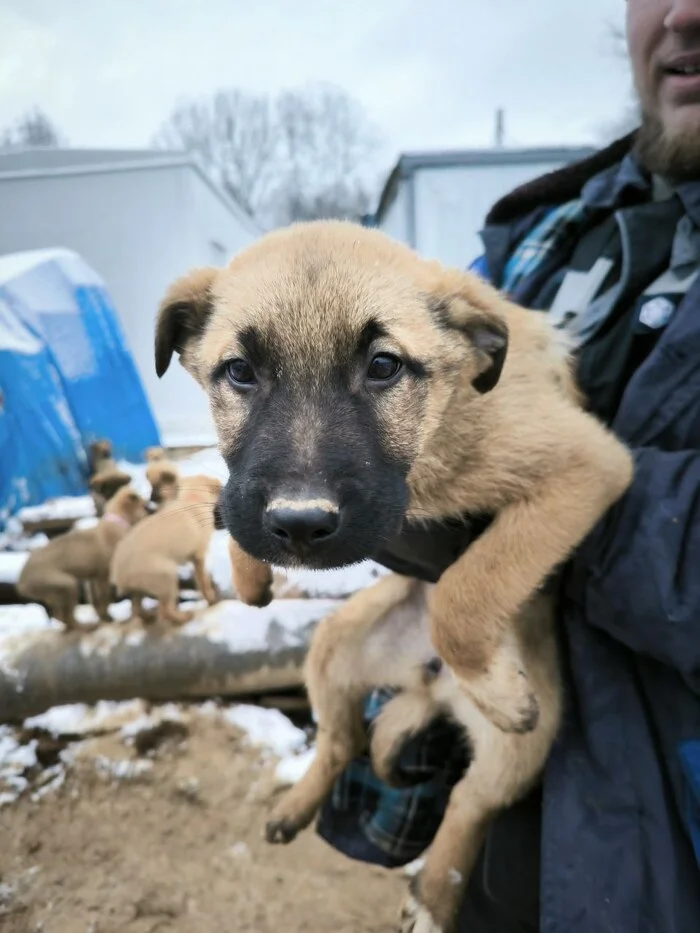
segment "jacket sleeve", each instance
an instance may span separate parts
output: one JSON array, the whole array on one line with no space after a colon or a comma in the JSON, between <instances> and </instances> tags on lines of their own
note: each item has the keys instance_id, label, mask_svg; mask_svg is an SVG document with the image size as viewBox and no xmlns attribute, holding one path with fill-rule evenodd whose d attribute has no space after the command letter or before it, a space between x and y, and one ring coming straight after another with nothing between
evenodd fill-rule
<instances>
[{"instance_id":1,"label":"jacket sleeve","mask_svg":"<svg viewBox=\"0 0 700 933\"><path fill-rule=\"evenodd\" d=\"M700 693L700 453L695 451L665 452L650 447L635 450L635 475L629 491L607 514L585 541L572 561L570 594L584 601L586 616L590 624L602 629L637 653L650 656L677 669L693 689Z\"/></svg>"}]
</instances>

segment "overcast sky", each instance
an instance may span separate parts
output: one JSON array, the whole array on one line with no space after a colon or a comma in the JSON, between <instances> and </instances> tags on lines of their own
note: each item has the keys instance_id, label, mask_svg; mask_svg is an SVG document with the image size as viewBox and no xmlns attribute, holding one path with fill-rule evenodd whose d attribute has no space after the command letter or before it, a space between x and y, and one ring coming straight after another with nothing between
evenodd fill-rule
<instances>
[{"instance_id":1,"label":"overcast sky","mask_svg":"<svg viewBox=\"0 0 700 933\"><path fill-rule=\"evenodd\" d=\"M616 53L611 28L622 24L624 0L401 0L139 0L0 0L0 128L33 104L43 107L75 146L146 146L175 101L226 86L272 91L317 80L336 82L359 99L388 141L384 157L391 160L402 150L490 145L496 107L506 109L506 141L508 145L571 144L594 142L601 127L625 109L630 85L627 65Z\"/></svg>"}]
</instances>

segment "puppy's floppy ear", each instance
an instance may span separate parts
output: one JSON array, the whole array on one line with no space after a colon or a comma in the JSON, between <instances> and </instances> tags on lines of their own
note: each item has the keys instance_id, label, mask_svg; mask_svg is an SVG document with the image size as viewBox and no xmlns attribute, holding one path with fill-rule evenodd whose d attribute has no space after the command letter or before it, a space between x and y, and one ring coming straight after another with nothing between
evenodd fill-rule
<instances>
[{"instance_id":1,"label":"puppy's floppy ear","mask_svg":"<svg viewBox=\"0 0 700 933\"><path fill-rule=\"evenodd\" d=\"M450 291L446 293L440 290L430 295L428 304L432 313L441 325L457 330L469 340L475 352L476 374L472 381L473 386L481 395L491 391L499 381L507 354L509 334L505 317L498 312L503 299L494 287L472 275L464 274L459 276L459 281L453 276L443 284L451 286Z\"/></svg>"},{"instance_id":2,"label":"puppy's floppy ear","mask_svg":"<svg viewBox=\"0 0 700 933\"><path fill-rule=\"evenodd\" d=\"M189 345L201 335L212 311L212 301L211 288L219 270L213 267L203 267L191 271L171 284L160 304L157 318L155 342L155 358L156 372L159 378L166 372L170 364L173 352L178 353L184 366L188 368L186 351Z\"/></svg>"}]
</instances>

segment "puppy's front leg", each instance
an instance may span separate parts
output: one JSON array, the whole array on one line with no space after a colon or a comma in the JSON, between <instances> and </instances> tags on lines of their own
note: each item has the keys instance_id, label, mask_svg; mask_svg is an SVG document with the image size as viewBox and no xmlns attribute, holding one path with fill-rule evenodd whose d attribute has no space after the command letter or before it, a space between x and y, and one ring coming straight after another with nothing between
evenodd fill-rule
<instances>
[{"instance_id":1,"label":"puppy's front leg","mask_svg":"<svg viewBox=\"0 0 700 933\"><path fill-rule=\"evenodd\" d=\"M382 578L370 587L355 594L339 609L320 623L314 632L305 667L305 679L310 701L318 719L318 731L315 757L304 777L285 795L272 813L266 825L266 839L273 843L288 843L310 823L340 775L353 758L362 753L367 741L362 722L362 705L367 688L377 685L381 679L379 672L371 670L366 661L366 639L371 629L410 594L415 581L392 574Z\"/></svg>"},{"instance_id":2,"label":"puppy's front leg","mask_svg":"<svg viewBox=\"0 0 700 933\"><path fill-rule=\"evenodd\" d=\"M629 485L632 475L632 460L625 447L601 429L583 432L579 423L568 448L567 467L550 473L528 497L504 507L489 528L442 577L434 589L430 615L432 640L439 654L454 671L464 691L493 723L505 731L524 732L536 727L538 708L521 654L514 618L519 609L560 563L564 561ZM564 430L561 444L567 444Z\"/></svg>"},{"instance_id":3,"label":"puppy's front leg","mask_svg":"<svg viewBox=\"0 0 700 933\"><path fill-rule=\"evenodd\" d=\"M93 578L90 582L90 588L93 604L100 621L107 622L113 621L109 611L111 591L109 580L105 578Z\"/></svg>"},{"instance_id":4,"label":"puppy's front leg","mask_svg":"<svg viewBox=\"0 0 700 933\"><path fill-rule=\"evenodd\" d=\"M260 607L268 605L272 598L272 585L273 579L272 568L267 564L261 562L248 555L233 538L229 537L227 543L233 583L238 598L243 602L249 605Z\"/></svg>"}]
</instances>

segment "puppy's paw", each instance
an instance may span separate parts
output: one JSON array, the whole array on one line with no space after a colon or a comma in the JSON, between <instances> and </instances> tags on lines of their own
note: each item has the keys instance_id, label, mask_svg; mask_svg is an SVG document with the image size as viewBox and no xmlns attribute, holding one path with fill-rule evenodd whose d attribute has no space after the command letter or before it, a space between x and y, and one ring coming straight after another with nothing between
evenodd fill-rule
<instances>
[{"instance_id":1,"label":"puppy's paw","mask_svg":"<svg viewBox=\"0 0 700 933\"><path fill-rule=\"evenodd\" d=\"M251 587L239 589L238 594L239 599L246 604L258 608L264 608L273 600L273 593L270 585L262 588L255 588Z\"/></svg>"},{"instance_id":2,"label":"puppy's paw","mask_svg":"<svg viewBox=\"0 0 700 933\"><path fill-rule=\"evenodd\" d=\"M288 818L275 818L274 816L266 823L264 835L267 842L271 844L287 844L293 841L298 834L301 828L296 822Z\"/></svg>"},{"instance_id":3,"label":"puppy's paw","mask_svg":"<svg viewBox=\"0 0 700 933\"><path fill-rule=\"evenodd\" d=\"M472 676L457 678L460 688L495 726L505 733L526 734L535 730L539 721L539 703L523 670L514 670L503 681L493 676L490 671L479 677Z\"/></svg>"}]
</instances>

